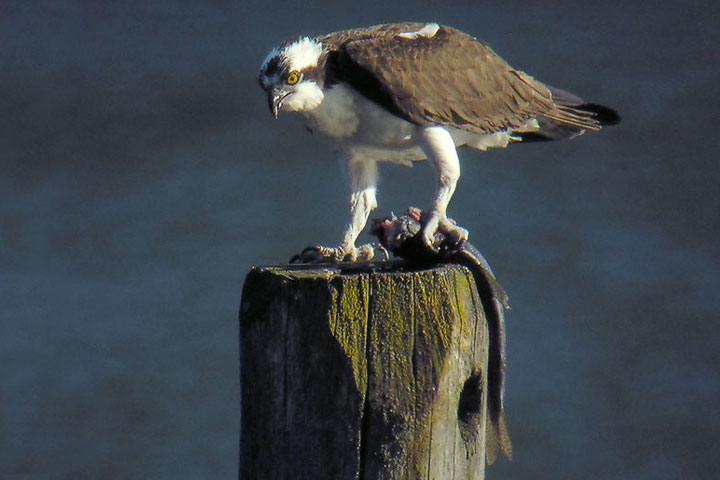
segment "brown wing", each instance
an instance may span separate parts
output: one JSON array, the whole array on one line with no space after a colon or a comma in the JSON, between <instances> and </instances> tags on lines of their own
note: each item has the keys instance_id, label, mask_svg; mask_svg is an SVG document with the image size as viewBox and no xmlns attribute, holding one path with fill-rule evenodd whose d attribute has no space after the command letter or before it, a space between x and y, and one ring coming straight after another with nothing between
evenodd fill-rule
<instances>
[{"instance_id":1,"label":"brown wing","mask_svg":"<svg viewBox=\"0 0 720 480\"><path fill-rule=\"evenodd\" d=\"M549 89L529 76L512 68L485 44L457 30L443 26L431 37L406 38L398 34L420 30L424 24L399 24L373 27L328 35L324 40L336 46L338 77L350 83L362 93L410 122L420 125L440 124L478 133L492 133L522 126L529 120L538 116L587 129L598 129L598 124L589 113L564 105L556 105Z\"/></svg>"}]
</instances>

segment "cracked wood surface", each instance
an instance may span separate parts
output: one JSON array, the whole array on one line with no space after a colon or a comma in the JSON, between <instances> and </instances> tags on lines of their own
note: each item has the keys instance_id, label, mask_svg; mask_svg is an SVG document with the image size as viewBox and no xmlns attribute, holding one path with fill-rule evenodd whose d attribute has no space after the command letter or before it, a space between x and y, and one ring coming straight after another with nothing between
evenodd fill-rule
<instances>
[{"instance_id":1,"label":"cracked wood surface","mask_svg":"<svg viewBox=\"0 0 720 480\"><path fill-rule=\"evenodd\" d=\"M487 327L471 274L463 267L448 264L420 270L406 270L392 263L361 266L298 266L256 267L248 274L243 291L240 313L240 380L241 388L240 479L251 479L393 479L484 479L487 346Z\"/></svg>"}]
</instances>

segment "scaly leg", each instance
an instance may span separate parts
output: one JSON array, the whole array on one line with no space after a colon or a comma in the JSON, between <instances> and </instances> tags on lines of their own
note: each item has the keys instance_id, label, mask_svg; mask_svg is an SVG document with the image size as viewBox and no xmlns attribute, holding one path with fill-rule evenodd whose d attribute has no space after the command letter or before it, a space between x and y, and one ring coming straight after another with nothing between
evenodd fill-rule
<instances>
[{"instance_id":1,"label":"scaly leg","mask_svg":"<svg viewBox=\"0 0 720 480\"><path fill-rule=\"evenodd\" d=\"M378 174L376 160L351 158L344 161L344 166L348 178L350 219L345 229L340 246L334 248L324 247L308 247L295 259L303 262L318 263L316 262L369 261L373 259L378 249L387 260L388 255L384 248L369 244L356 247L355 243L366 224L370 213L377 206L376 197L376 189Z\"/></svg>"},{"instance_id":2,"label":"scaly leg","mask_svg":"<svg viewBox=\"0 0 720 480\"><path fill-rule=\"evenodd\" d=\"M460 176L460 165L455 145L451 135L444 127L438 126L429 127L418 127L421 147L428 158L434 165L437 175L437 188L433 204L424 214L422 235L425 244L432 249L433 237L439 226L442 222L444 228L452 231L452 235L460 240L468 240L468 231L452 224L447 218L447 207L456 187L457 182Z\"/></svg>"},{"instance_id":3,"label":"scaly leg","mask_svg":"<svg viewBox=\"0 0 720 480\"><path fill-rule=\"evenodd\" d=\"M339 249L348 260L355 261L359 259L369 261L374 255L374 251L371 245L363 245L358 249L355 245L357 238L365 226L371 211L377 207L376 190L378 175L377 162L366 159L350 159L345 162L347 178L348 176L350 220L346 227Z\"/></svg>"}]
</instances>

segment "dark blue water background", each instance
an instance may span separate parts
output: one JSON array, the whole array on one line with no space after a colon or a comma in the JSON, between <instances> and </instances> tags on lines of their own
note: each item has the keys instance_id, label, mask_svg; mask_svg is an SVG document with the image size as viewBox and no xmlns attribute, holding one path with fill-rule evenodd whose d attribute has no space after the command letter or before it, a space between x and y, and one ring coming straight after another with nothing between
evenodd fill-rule
<instances>
[{"instance_id":1,"label":"dark blue water background","mask_svg":"<svg viewBox=\"0 0 720 480\"><path fill-rule=\"evenodd\" d=\"M392 21L432 20L456 26L490 42L510 63L544 81L617 108L625 119L620 126L564 143L523 145L489 152L462 151L463 176L449 212L470 231L510 294L507 411L516 454L513 462L502 461L488 470L488 478L705 479L720 471L720 437L720 163L718 159L720 112L720 11L717 2L414 2L205 2L160 0L109 2L3 0L0 11L0 474L30 474L39 478L228 479L236 476L238 412L237 312L243 278L252 265L282 262L306 244L337 242L345 219L344 189L334 156L289 114L273 121L255 79L265 53L282 38ZM379 213L428 203L433 180L428 164L409 169L384 166Z\"/></svg>"}]
</instances>

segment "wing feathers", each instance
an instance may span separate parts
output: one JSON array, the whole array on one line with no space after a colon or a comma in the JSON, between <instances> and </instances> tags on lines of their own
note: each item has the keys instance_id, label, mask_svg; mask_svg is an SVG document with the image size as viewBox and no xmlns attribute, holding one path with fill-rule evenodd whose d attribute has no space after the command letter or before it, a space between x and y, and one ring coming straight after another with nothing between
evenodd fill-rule
<instances>
[{"instance_id":1,"label":"wing feathers","mask_svg":"<svg viewBox=\"0 0 720 480\"><path fill-rule=\"evenodd\" d=\"M545 117L553 121L584 129L597 130L600 125L592 112L567 105L578 98L566 92L560 101L555 102L551 89L524 73L513 69L484 43L457 30L443 26L431 37L402 35L423 29L424 23L407 24L386 25L332 34L319 39L327 44L337 53L339 77L385 108L411 122L420 125L438 124L458 128L475 133L488 134L522 127L530 120L537 117Z\"/></svg>"}]
</instances>

